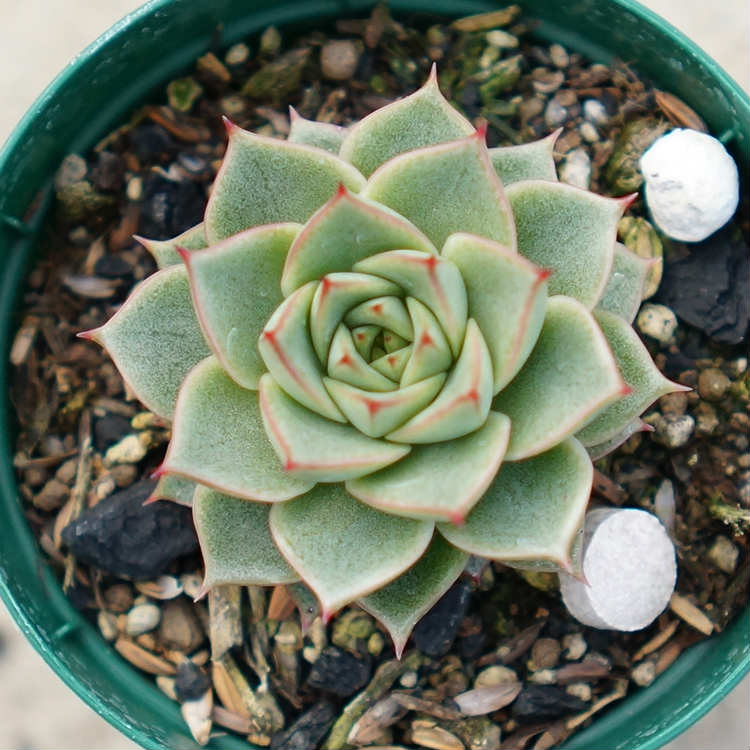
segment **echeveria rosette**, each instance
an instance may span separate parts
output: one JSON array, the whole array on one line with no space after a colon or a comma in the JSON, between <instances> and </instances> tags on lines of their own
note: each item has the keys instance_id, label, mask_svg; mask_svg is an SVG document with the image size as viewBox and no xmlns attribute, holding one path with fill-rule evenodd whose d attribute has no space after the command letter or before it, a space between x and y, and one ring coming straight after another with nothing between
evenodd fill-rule
<instances>
[{"instance_id":1,"label":"echeveria rosette","mask_svg":"<svg viewBox=\"0 0 750 750\"><path fill-rule=\"evenodd\" d=\"M552 155L554 136L520 147L487 149L484 129L476 129L441 97L434 73L422 89L345 129L305 120L294 112L288 141L260 137L228 123L229 146L201 225L168 242L145 241L162 269L140 285L111 321L89 335L106 346L135 396L174 425L157 495L191 503L206 565L206 584L276 585L301 580L316 594L325 617L353 601L383 621L400 652L414 624L461 574L471 553L521 567L570 570L594 474L589 451L597 455L640 428L639 414L658 397L679 387L661 376L630 324L640 301L647 266L615 242L616 225L628 201L605 198L557 182Z\"/></svg>"}]
</instances>

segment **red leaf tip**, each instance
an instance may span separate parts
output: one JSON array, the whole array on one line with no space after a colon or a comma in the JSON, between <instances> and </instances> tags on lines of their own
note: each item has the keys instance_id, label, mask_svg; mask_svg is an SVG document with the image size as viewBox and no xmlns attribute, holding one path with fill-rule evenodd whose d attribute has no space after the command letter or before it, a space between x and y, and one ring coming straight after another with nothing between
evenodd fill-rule
<instances>
[{"instance_id":1,"label":"red leaf tip","mask_svg":"<svg viewBox=\"0 0 750 750\"><path fill-rule=\"evenodd\" d=\"M465 516L463 512L459 510L455 510L457 511L452 511L449 515L449 519L450 523L456 526L463 526L465 522Z\"/></svg>"},{"instance_id":2,"label":"red leaf tip","mask_svg":"<svg viewBox=\"0 0 750 750\"><path fill-rule=\"evenodd\" d=\"M292 105L289 105L289 116L290 120L292 123L299 119L300 119L300 115Z\"/></svg>"},{"instance_id":3,"label":"red leaf tip","mask_svg":"<svg viewBox=\"0 0 750 750\"><path fill-rule=\"evenodd\" d=\"M488 127L488 123L485 119L480 119L476 126L474 137L479 141L486 142L486 139Z\"/></svg>"},{"instance_id":4,"label":"red leaf tip","mask_svg":"<svg viewBox=\"0 0 750 750\"><path fill-rule=\"evenodd\" d=\"M98 341L97 336L100 328L95 328L90 330L82 331L76 333L76 337L83 339L87 341Z\"/></svg>"},{"instance_id":5,"label":"red leaf tip","mask_svg":"<svg viewBox=\"0 0 750 750\"><path fill-rule=\"evenodd\" d=\"M620 197L616 199L620 204L622 212L625 213L627 210L638 197L639 193L637 191L630 194Z\"/></svg>"},{"instance_id":6,"label":"red leaf tip","mask_svg":"<svg viewBox=\"0 0 750 750\"><path fill-rule=\"evenodd\" d=\"M629 385L627 383L623 383L623 384L618 394L622 397L628 396L634 392L634 389Z\"/></svg>"},{"instance_id":7,"label":"red leaf tip","mask_svg":"<svg viewBox=\"0 0 750 750\"><path fill-rule=\"evenodd\" d=\"M321 609L321 619L324 625L328 624L333 616L334 612L326 609Z\"/></svg>"},{"instance_id":8,"label":"red leaf tip","mask_svg":"<svg viewBox=\"0 0 750 750\"><path fill-rule=\"evenodd\" d=\"M555 272L551 269L545 268L539 268L537 275L537 282L541 283L547 280Z\"/></svg>"},{"instance_id":9,"label":"red leaf tip","mask_svg":"<svg viewBox=\"0 0 750 750\"><path fill-rule=\"evenodd\" d=\"M231 136L238 127L230 118L225 115L222 115L222 121L228 135Z\"/></svg>"},{"instance_id":10,"label":"red leaf tip","mask_svg":"<svg viewBox=\"0 0 750 750\"><path fill-rule=\"evenodd\" d=\"M163 499L155 493L152 493L142 504L143 507L150 505L157 502Z\"/></svg>"},{"instance_id":11,"label":"red leaf tip","mask_svg":"<svg viewBox=\"0 0 750 750\"><path fill-rule=\"evenodd\" d=\"M183 246L177 245L175 248L177 253L178 253L185 264L189 266L190 258L190 251Z\"/></svg>"},{"instance_id":12,"label":"red leaf tip","mask_svg":"<svg viewBox=\"0 0 750 750\"><path fill-rule=\"evenodd\" d=\"M167 469L162 463L150 476L151 479L159 479L167 473Z\"/></svg>"},{"instance_id":13,"label":"red leaf tip","mask_svg":"<svg viewBox=\"0 0 750 750\"><path fill-rule=\"evenodd\" d=\"M338 184L336 196L338 198L340 198L346 195L348 191L346 187L343 182L339 182Z\"/></svg>"},{"instance_id":14,"label":"red leaf tip","mask_svg":"<svg viewBox=\"0 0 750 750\"><path fill-rule=\"evenodd\" d=\"M430 84L438 85L437 68L437 63L433 62L431 66L430 73L429 73L427 81L425 85Z\"/></svg>"}]
</instances>

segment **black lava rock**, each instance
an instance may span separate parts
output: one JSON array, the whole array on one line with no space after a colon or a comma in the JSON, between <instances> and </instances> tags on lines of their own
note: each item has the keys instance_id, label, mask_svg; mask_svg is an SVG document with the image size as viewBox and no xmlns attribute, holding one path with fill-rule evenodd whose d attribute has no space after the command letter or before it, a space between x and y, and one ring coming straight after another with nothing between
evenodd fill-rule
<instances>
[{"instance_id":1,"label":"black lava rock","mask_svg":"<svg viewBox=\"0 0 750 750\"><path fill-rule=\"evenodd\" d=\"M750 250L737 229L731 226L711 236L703 242L689 245L675 243L675 253L679 259L666 264L657 299L674 311L679 318L702 331L716 340L728 344L739 344L746 336L750 311Z\"/></svg>"},{"instance_id":2,"label":"black lava rock","mask_svg":"<svg viewBox=\"0 0 750 750\"><path fill-rule=\"evenodd\" d=\"M211 682L203 670L190 659L184 659L178 666L175 683L175 689L177 697L180 703L199 699L211 688Z\"/></svg>"},{"instance_id":3,"label":"black lava rock","mask_svg":"<svg viewBox=\"0 0 750 750\"><path fill-rule=\"evenodd\" d=\"M310 750L317 747L334 723L337 713L332 705L326 701L320 701L314 705L285 730L274 735L271 740L271 750Z\"/></svg>"},{"instance_id":4,"label":"black lava rock","mask_svg":"<svg viewBox=\"0 0 750 750\"><path fill-rule=\"evenodd\" d=\"M133 271L133 266L125 259L117 255L112 254L108 254L101 257L94 266L94 270L97 275L109 278L116 278L125 277L131 275Z\"/></svg>"},{"instance_id":5,"label":"black lava rock","mask_svg":"<svg viewBox=\"0 0 750 750\"><path fill-rule=\"evenodd\" d=\"M517 720L524 721L554 718L570 713L580 712L590 707L588 703L566 692L564 688L553 685L529 685L521 691L513 704L512 713Z\"/></svg>"},{"instance_id":6,"label":"black lava rock","mask_svg":"<svg viewBox=\"0 0 750 750\"><path fill-rule=\"evenodd\" d=\"M95 420L94 427L94 443L97 450L103 452L113 444L117 442L131 432L130 420L122 416L114 414L108 414Z\"/></svg>"},{"instance_id":7,"label":"black lava rock","mask_svg":"<svg viewBox=\"0 0 750 750\"><path fill-rule=\"evenodd\" d=\"M413 632L413 639L416 646L421 652L429 656L441 656L446 654L450 649L455 639L460 624L466 613L469 604L471 591L468 583L460 580L444 595L427 615L418 623Z\"/></svg>"},{"instance_id":8,"label":"black lava rock","mask_svg":"<svg viewBox=\"0 0 750 750\"><path fill-rule=\"evenodd\" d=\"M312 666L307 682L312 687L342 697L347 697L353 694L366 685L370 678L371 672L371 664L369 660L360 659L341 649L332 646L325 648Z\"/></svg>"},{"instance_id":9,"label":"black lava rock","mask_svg":"<svg viewBox=\"0 0 750 750\"><path fill-rule=\"evenodd\" d=\"M124 182L125 166L124 160L121 156L110 151L104 150L99 153L97 163L92 171L92 181L97 189L106 192L115 192L120 190Z\"/></svg>"},{"instance_id":10,"label":"black lava rock","mask_svg":"<svg viewBox=\"0 0 750 750\"><path fill-rule=\"evenodd\" d=\"M206 197L200 185L189 181L176 181L170 180L153 171L147 179L144 189L144 197L142 203L139 230L142 235L153 239L164 240L178 235L202 221L206 202Z\"/></svg>"},{"instance_id":11,"label":"black lava rock","mask_svg":"<svg viewBox=\"0 0 750 750\"><path fill-rule=\"evenodd\" d=\"M150 579L163 573L176 558L195 552L198 546L190 509L172 502L162 501L145 506L143 504L155 487L155 481L143 480L122 491L118 492L82 513L77 519L64 528L62 535L63 542L80 560L114 574L128 576L134 579Z\"/></svg>"},{"instance_id":12,"label":"black lava rock","mask_svg":"<svg viewBox=\"0 0 750 750\"><path fill-rule=\"evenodd\" d=\"M131 137L133 148L140 161L150 163L159 162L161 158L174 153L178 150L177 144L167 131L159 125L146 123L135 128L131 133Z\"/></svg>"}]
</instances>

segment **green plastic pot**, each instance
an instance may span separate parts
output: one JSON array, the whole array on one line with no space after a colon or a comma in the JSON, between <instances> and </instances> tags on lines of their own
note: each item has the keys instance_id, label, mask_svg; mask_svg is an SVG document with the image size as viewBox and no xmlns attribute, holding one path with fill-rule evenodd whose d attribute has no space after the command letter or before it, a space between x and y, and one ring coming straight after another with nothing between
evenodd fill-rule
<instances>
[{"instance_id":1,"label":"green plastic pot","mask_svg":"<svg viewBox=\"0 0 750 750\"><path fill-rule=\"evenodd\" d=\"M0 389L3 405L0 416L0 594L25 635L58 675L92 708L134 741L147 748L195 747L173 702L113 651L93 626L71 607L25 522L12 464L15 424L8 396L8 352L18 319L14 314L51 200L51 182L61 160L68 152L85 152L144 99L152 95L208 49L219 26L227 44L274 24L290 30L324 24L330 19L365 13L375 3L365 0L155 0L118 23L78 57L41 96L16 129L0 154ZM660 18L631 0L578 0L573 4L556 0L522 0L527 13L543 21L537 34L604 63L617 56L694 107L729 147L746 172L750 162L750 104L747 97L716 63ZM750 668L748 608L724 632L689 649L653 685L629 697L563 746L580 750L653 750L674 738L721 700ZM486 0L390 0L393 13L456 16L488 11L505 3ZM241 739L226 737L211 741L210 748L249 748Z\"/></svg>"}]
</instances>

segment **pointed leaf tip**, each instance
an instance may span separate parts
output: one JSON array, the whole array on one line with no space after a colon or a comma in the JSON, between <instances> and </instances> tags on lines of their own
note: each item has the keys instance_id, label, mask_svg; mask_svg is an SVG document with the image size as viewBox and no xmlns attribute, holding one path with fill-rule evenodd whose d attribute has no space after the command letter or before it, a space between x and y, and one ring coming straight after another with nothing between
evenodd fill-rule
<instances>
[{"instance_id":1,"label":"pointed leaf tip","mask_svg":"<svg viewBox=\"0 0 750 750\"><path fill-rule=\"evenodd\" d=\"M89 341L94 341L98 343L97 335L101 328L100 326L96 328L76 333L76 337Z\"/></svg>"},{"instance_id":2,"label":"pointed leaf tip","mask_svg":"<svg viewBox=\"0 0 750 750\"><path fill-rule=\"evenodd\" d=\"M449 520L452 525L461 527L465 524L466 520L464 512L460 510L449 513Z\"/></svg>"},{"instance_id":3,"label":"pointed leaf tip","mask_svg":"<svg viewBox=\"0 0 750 750\"><path fill-rule=\"evenodd\" d=\"M228 116L222 114L222 122L224 126L228 136L232 137L231 136L238 127Z\"/></svg>"},{"instance_id":4,"label":"pointed leaf tip","mask_svg":"<svg viewBox=\"0 0 750 750\"><path fill-rule=\"evenodd\" d=\"M486 140L488 128L488 121L482 118L477 122L475 133L470 136L475 138L479 141L486 144Z\"/></svg>"},{"instance_id":5,"label":"pointed leaf tip","mask_svg":"<svg viewBox=\"0 0 750 750\"><path fill-rule=\"evenodd\" d=\"M178 245L174 248L179 255L182 260L186 265L190 265L190 251L181 245Z\"/></svg>"},{"instance_id":6,"label":"pointed leaf tip","mask_svg":"<svg viewBox=\"0 0 750 750\"><path fill-rule=\"evenodd\" d=\"M348 191L346 187L343 182L339 182L338 185L336 196L338 198L345 197L343 196L347 195Z\"/></svg>"},{"instance_id":7,"label":"pointed leaf tip","mask_svg":"<svg viewBox=\"0 0 750 750\"><path fill-rule=\"evenodd\" d=\"M637 191L630 194L616 198L621 207L623 215L628 209L635 201L638 198L639 194Z\"/></svg>"}]
</instances>

